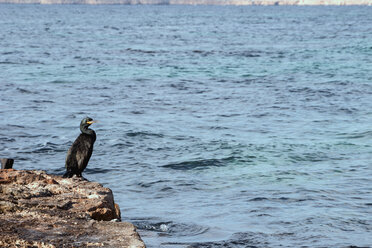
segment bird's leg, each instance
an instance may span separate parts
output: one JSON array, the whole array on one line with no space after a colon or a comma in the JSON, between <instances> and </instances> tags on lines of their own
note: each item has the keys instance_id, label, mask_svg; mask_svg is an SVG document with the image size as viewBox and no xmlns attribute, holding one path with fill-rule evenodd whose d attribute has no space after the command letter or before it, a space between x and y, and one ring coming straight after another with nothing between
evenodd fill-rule
<instances>
[{"instance_id":1,"label":"bird's leg","mask_svg":"<svg viewBox=\"0 0 372 248\"><path fill-rule=\"evenodd\" d=\"M71 178L73 176L73 172L71 171L66 171L66 172L63 176L63 178Z\"/></svg>"}]
</instances>

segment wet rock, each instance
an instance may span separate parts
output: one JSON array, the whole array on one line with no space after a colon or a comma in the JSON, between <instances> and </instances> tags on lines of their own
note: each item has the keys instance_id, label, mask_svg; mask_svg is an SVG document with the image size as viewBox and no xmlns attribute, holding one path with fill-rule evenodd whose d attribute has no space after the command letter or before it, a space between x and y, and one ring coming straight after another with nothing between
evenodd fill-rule
<instances>
[{"instance_id":1,"label":"wet rock","mask_svg":"<svg viewBox=\"0 0 372 248\"><path fill-rule=\"evenodd\" d=\"M42 171L19 171L11 169L7 170L0 170L0 247L120 247L141 248L145 246L132 223L120 222L120 210L118 205L114 203L114 198L111 190L97 183L85 181L78 178L65 179L59 176L49 175Z\"/></svg>"}]
</instances>

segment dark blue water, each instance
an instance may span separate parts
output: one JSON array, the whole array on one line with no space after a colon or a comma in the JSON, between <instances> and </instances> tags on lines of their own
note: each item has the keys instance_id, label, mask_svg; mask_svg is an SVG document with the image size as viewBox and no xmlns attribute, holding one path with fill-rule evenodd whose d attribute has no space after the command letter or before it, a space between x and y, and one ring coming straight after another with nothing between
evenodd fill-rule
<instances>
[{"instance_id":1,"label":"dark blue water","mask_svg":"<svg viewBox=\"0 0 372 248\"><path fill-rule=\"evenodd\" d=\"M0 157L15 157L15 169L41 169L53 174L63 174L66 151L79 133L79 121L87 115L100 121L92 126L96 130L97 140L92 158L85 172L85 177L111 188L122 211L123 219L135 223L148 247L325 247L372 246L372 26L372 7L235 7L191 6L80 6L0 5Z\"/></svg>"}]
</instances>

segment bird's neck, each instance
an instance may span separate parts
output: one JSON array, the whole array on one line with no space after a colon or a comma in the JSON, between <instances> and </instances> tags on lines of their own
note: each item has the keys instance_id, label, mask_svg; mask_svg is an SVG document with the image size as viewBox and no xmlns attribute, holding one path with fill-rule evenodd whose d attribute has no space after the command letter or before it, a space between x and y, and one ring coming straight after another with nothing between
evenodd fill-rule
<instances>
[{"instance_id":1,"label":"bird's neck","mask_svg":"<svg viewBox=\"0 0 372 248\"><path fill-rule=\"evenodd\" d=\"M95 134L94 130L90 129L87 127L81 127L80 129L82 133L89 135L94 135Z\"/></svg>"}]
</instances>

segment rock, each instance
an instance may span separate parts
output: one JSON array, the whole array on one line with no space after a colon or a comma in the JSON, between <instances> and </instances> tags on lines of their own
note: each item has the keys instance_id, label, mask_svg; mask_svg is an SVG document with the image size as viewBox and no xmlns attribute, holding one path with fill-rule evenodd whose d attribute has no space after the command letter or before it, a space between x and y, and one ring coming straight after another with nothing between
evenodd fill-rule
<instances>
[{"instance_id":1,"label":"rock","mask_svg":"<svg viewBox=\"0 0 372 248\"><path fill-rule=\"evenodd\" d=\"M12 169L14 161L14 159L2 158L1 160L0 158L1 164L1 169Z\"/></svg>"},{"instance_id":2,"label":"rock","mask_svg":"<svg viewBox=\"0 0 372 248\"><path fill-rule=\"evenodd\" d=\"M66 179L59 176L49 175L42 171L29 171L9 169L10 170L0 170L0 247L117 247L144 248L145 246L135 228L131 223L121 222L120 210L118 205L114 203L114 198L111 190L97 183L87 181L77 178Z\"/></svg>"}]
</instances>

